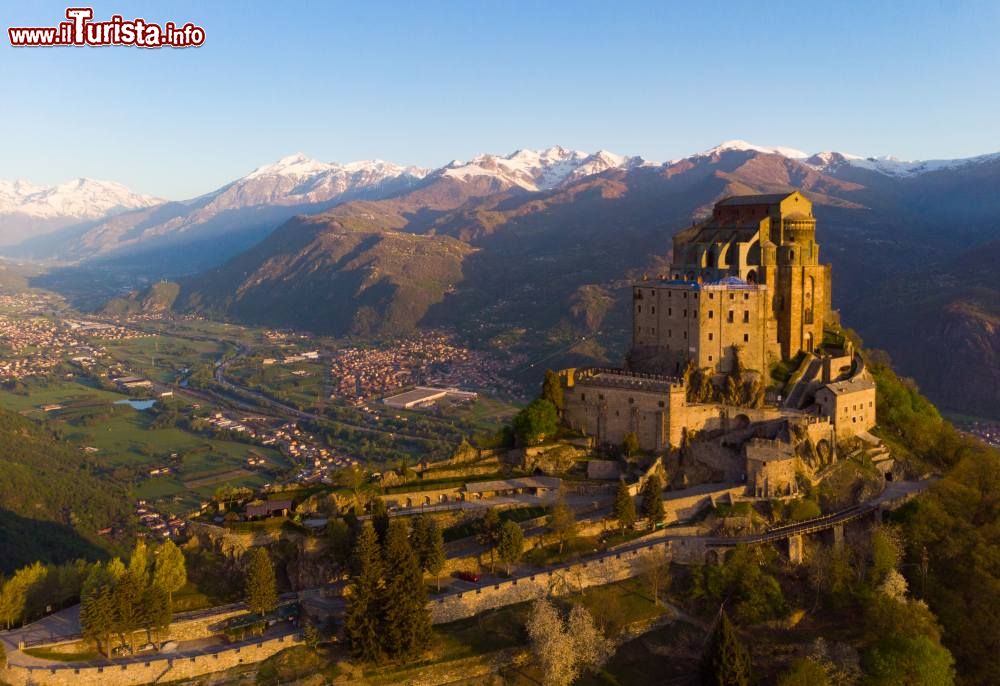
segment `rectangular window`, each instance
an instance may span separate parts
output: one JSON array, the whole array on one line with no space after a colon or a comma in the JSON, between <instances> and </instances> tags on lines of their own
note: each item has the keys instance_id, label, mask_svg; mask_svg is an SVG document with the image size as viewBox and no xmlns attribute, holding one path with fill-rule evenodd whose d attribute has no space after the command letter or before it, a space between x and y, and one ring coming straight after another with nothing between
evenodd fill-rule
<instances>
[{"instance_id":1,"label":"rectangular window","mask_svg":"<svg viewBox=\"0 0 1000 686\"><path fill-rule=\"evenodd\" d=\"M730 294L730 300L734 300L735 296L735 294L731 293Z\"/></svg>"},{"instance_id":2,"label":"rectangular window","mask_svg":"<svg viewBox=\"0 0 1000 686\"><path fill-rule=\"evenodd\" d=\"M743 323L749 323L750 319L750 314L748 310L744 310L743 315Z\"/></svg>"},{"instance_id":3,"label":"rectangular window","mask_svg":"<svg viewBox=\"0 0 1000 686\"><path fill-rule=\"evenodd\" d=\"M670 329L668 329L667 337L670 338L672 337L672 330Z\"/></svg>"},{"instance_id":4,"label":"rectangular window","mask_svg":"<svg viewBox=\"0 0 1000 686\"><path fill-rule=\"evenodd\" d=\"M658 401L658 406L661 408L665 407L665 405L664 401Z\"/></svg>"},{"instance_id":5,"label":"rectangular window","mask_svg":"<svg viewBox=\"0 0 1000 686\"><path fill-rule=\"evenodd\" d=\"M684 331L684 336L683 336L686 340L687 338L687 331Z\"/></svg>"},{"instance_id":6,"label":"rectangular window","mask_svg":"<svg viewBox=\"0 0 1000 686\"><path fill-rule=\"evenodd\" d=\"M748 300L749 298L749 293L744 293L744 300Z\"/></svg>"},{"instance_id":7,"label":"rectangular window","mask_svg":"<svg viewBox=\"0 0 1000 686\"><path fill-rule=\"evenodd\" d=\"M672 308L668 307L668 316L672 316Z\"/></svg>"},{"instance_id":8,"label":"rectangular window","mask_svg":"<svg viewBox=\"0 0 1000 686\"><path fill-rule=\"evenodd\" d=\"M688 311L689 310L685 309L683 311L683 317L687 317Z\"/></svg>"},{"instance_id":9,"label":"rectangular window","mask_svg":"<svg viewBox=\"0 0 1000 686\"><path fill-rule=\"evenodd\" d=\"M749 334L744 334L743 339L745 343L748 342L749 342Z\"/></svg>"},{"instance_id":10,"label":"rectangular window","mask_svg":"<svg viewBox=\"0 0 1000 686\"><path fill-rule=\"evenodd\" d=\"M708 356L708 361L711 362L713 361L713 356L711 355Z\"/></svg>"},{"instance_id":11,"label":"rectangular window","mask_svg":"<svg viewBox=\"0 0 1000 686\"><path fill-rule=\"evenodd\" d=\"M710 310L708 313L708 317L709 319L713 319L714 317L714 311Z\"/></svg>"},{"instance_id":12,"label":"rectangular window","mask_svg":"<svg viewBox=\"0 0 1000 686\"><path fill-rule=\"evenodd\" d=\"M734 311L729 309L728 314L728 323L733 323L734 321Z\"/></svg>"},{"instance_id":13,"label":"rectangular window","mask_svg":"<svg viewBox=\"0 0 1000 686\"><path fill-rule=\"evenodd\" d=\"M710 293L709 296L710 299L714 299L714 293Z\"/></svg>"},{"instance_id":14,"label":"rectangular window","mask_svg":"<svg viewBox=\"0 0 1000 686\"><path fill-rule=\"evenodd\" d=\"M580 401L585 401L586 399L586 395L585 393L581 393L580 399L582 400Z\"/></svg>"},{"instance_id":15,"label":"rectangular window","mask_svg":"<svg viewBox=\"0 0 1000 686\"><path fill-rule=\"evenodd\" d=\"M655 314L655 306L651 306L651 314Z\"/></svg>"},{"instance_id":16,"label":"rectangular window","mask_svg":"<svg viewBox=\"0 0 1000 686\"><path fill-rule=\"evenodd\" d=\"M637 305L637 312L641 313L641 305Z\"/></svg>"}]
</instances>

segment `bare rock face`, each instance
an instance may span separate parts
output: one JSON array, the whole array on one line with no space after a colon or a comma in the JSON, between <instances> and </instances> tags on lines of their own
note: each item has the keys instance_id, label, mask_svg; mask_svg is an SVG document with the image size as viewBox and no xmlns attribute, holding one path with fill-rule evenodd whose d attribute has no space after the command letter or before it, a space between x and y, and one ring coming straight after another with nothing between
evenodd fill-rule
<instances>
[{"instance_id":1,"label":"bare rock face","mask_svg":"<svg viewBox=\"0 0 1000 686\"><path fill-rule=\"evenodd\" d=\"M559 444L552 446L543 446L524 449L523 468L532 472L537 470L545 474L557 474L566 472L575 465L576 460L587 455L586 451L571 445L563 444Z\"/></svg>"}]
</instances>

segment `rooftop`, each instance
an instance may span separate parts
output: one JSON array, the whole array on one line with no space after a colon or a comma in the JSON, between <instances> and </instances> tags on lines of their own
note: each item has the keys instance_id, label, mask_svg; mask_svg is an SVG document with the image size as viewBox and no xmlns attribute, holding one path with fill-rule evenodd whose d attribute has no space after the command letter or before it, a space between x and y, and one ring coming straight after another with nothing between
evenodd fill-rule
<instances>
[{"instance_id":1,"label":"rooftop","mask_svg":"<svg viewBox=\"0 0 1000 686\"><path fill-rule=\"evenodd\" d=\"M716 206L736 206L759 205L769 205L779 203L790 196L797 191L789 191L784 193L768 194L748 195L732 196L718 202Z\"/></svg>"},{"instance_id":2,"label":"rooftop","mask_svg":"<svg viewBox=\"0 0 1000 686\"><path fill-rule=\"evenodd\" d=\"M838 395L865 390L875 389L876 385L874 381L868 378L862 377L856 377L851 379L831 383L826 385L825 388Z\"/></svg>"}]
</instances>

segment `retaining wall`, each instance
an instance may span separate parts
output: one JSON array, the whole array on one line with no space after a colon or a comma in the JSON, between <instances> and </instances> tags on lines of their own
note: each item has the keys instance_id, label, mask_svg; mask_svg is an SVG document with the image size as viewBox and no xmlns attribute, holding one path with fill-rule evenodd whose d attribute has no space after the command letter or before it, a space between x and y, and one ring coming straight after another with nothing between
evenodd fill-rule
<instances>
[{"instance_id":1,"label":"retaining wall","mask_svg":"<svg viewBox=\"0 0 1000 686\"><path fill-rule=\"evenodd\" d=\"M546 594L560 595L577 592L587 587L607 584L637 576L654 564L662 564L671 557L671 541L660 541L641 549L610 553L601 558L583 561L562 567L493 584L431 601L430 608L433 623L444 623L470 617L484 611L534 599Z\"/></svg>"},{"instance_id":2,"label":"retaining wall","mask_svg":"<svg viewBox=\"0 0 1000 686\"><path fill-rule=\"evenodd\" d=\"M184 680L246 664L262 661L274 654L302 642L297 636L285 636L233 647L209 654L187 657L164 655L152 656L146 661L127 662L103 667L48 666L31 668L15 666L0 670L0 679L12 686L79 686L83 684L100 684L104 686L128 686Z\"/></svg>"}]
</instances>

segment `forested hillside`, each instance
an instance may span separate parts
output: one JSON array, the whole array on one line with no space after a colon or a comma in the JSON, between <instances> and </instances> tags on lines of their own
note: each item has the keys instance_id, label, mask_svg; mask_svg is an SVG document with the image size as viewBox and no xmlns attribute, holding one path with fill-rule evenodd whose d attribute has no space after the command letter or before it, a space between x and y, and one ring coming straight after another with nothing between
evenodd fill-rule
<instances>
[{"instance_id":1,"label":"forested hillside","mask_svg":"<svg viewBox=\"0 0 1000 686\"><path fill-rule=\"evenodd\" d=\"M34 561L57 562L83 557L100 557L108 544L106 539L96 535L98 530L111 526L124 527L127 521L128 509L125 493L120 486L90 474L86 468L80 452L74 447L60 442L48 431L9 411L0 410L0 537L4 554L0 558L0 573L5 573Z\"/></svg>"}]
</instances>

